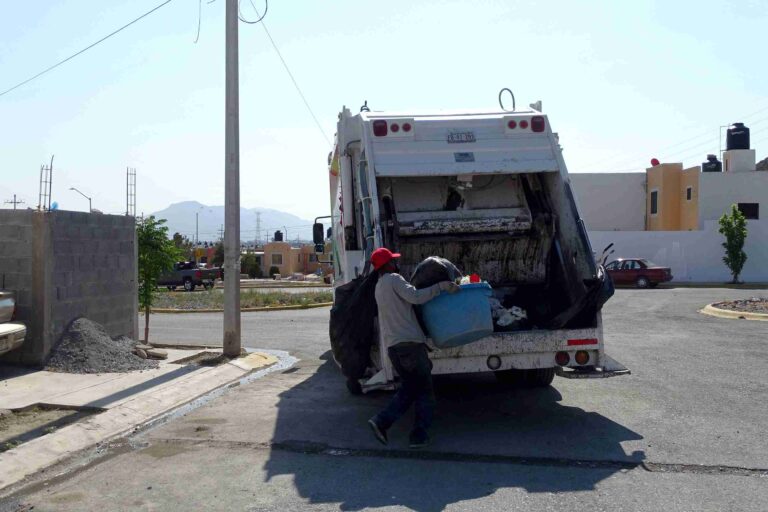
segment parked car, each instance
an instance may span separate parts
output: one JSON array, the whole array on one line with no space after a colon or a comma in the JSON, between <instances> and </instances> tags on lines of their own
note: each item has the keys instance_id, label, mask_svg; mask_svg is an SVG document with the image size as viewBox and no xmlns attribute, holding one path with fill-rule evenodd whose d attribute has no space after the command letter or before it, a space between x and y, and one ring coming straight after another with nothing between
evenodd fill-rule
<instances>
[{"instance_id":1,"label":"parked car","mask_svg":"<svg viewBox=\"0 0 768 512\"><path fill-rule=\"evenodd\" d=\"M183 286L184 290L189 291L194 291L197 286L202 286L206 289L212 289L215 283L215 280L221 277L220 269L215 268L211 269L199 268L195 262L179 262L174 265L172 270L161 275L157 282L157 286L165 286L170 290L174 290L179 286Z\"/></svg>"},{"instance_id":2,"label":"parked car","mask_svg":"<svg viewBox=\"0 0 768 512\"><path fill-rule=\"evenodd\" d=\"M638 288L655 288L658 284L671 281L673 277L670 268L657 265L645 259L633 258L626 259L622 258L609 263L605 267L615 284L620 285L634 285Z\"/></svg>"},{"instance_id":3,"label":"parked car","mask_svg":"<svg viewBox=\"0 0 768 512\"><path fill-rule=\"evenodd\" d=\"M26 334L26 327L24 324L13 322L15 314L15 297L13 292L0 290L0 355L17 348L23 344Z\"/></svg>"}]
</instances>

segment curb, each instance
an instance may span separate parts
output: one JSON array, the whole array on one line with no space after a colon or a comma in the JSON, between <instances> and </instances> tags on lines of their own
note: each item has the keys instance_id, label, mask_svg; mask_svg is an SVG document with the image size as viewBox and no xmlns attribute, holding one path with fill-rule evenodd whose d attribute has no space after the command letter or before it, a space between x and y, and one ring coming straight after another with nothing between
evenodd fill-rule
<instances>
[{"instance_id":1,"label":"curb","mask_svg":"<svg viewBox=\"0 0 768 512\"><path fill-rule=\"evenodd\" d=\"M333 305L333 303L316 303L318 304L298 305L271 307L249 308L241 308L240 312L258 312L277 311L292 310L311 309L325 307L329 307ZM188 310L182 309L159 308L152 310L152 313L167 314L203 313L222 313L224 309L192 309Z\"/></svg>"},{"instance_id":2,"label":"curb","mask_svg":"<svg viewBox=\"0 0 768 512\"><path fill-rule=\"evenodd\" d=\"M744 312L721 309L709 304L699 311L700 313L715 317L727 319L737 319L761 321L768 321L768 314Z\"/></svg>"},{"instance_id":3,"label":"curb","mask_svg":"<svg viewBox=\"0 0 768 512\"><path fill-rule=\"evenodd\" d=\"M768 283L745 283L739 284L716 282L666 282L668 283L663 283L658 286L659 289L690 288L694 289L701 288L737 289L738 290L761 290L768 289Z\"/></svg>"},{"instance_id":4,"label":"curb","mask_svg":"<svg viewBox=\"0 0 768 512\"><path fill-rule=\"evenodd\" d=\"M221 393L255 376L267 373L281 366L281 358L268 352L255 351L242 358L233 360L204 372L181 377L160 389L161 396L139 395L134 399L107 409L100 414L69 425L51 434L31 440L14 449L0 453L0 490L0 503L4 499L28 485L34 485L36 479L50 468L65 466L87 451L149 428L178 411L184 411L205 398Z\"/></svg>"}]
</instances>

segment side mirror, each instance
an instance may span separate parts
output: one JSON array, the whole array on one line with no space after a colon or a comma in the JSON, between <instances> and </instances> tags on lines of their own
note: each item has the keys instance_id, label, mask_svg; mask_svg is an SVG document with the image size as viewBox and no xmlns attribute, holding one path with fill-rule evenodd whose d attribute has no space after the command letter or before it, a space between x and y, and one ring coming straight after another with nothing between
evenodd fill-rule
<instances>
[{"instance_id":1,"label":"side mirror","mask_svg":"<svg viewBox=\"0 0 768 512\"><path fill-rule=\"evenodd\" d=\"M318 253L324 253L324 248L325 248L324 244L315 244L315 252Z\"/></svg>"},{"instance_id":2,"label":"side mirror","mask_svg":"<svg viewBox=\"0 0 768 512\"><path fill-rule=\"evenodd\" d=\"M324 244L324 227L322 223L315 223L313 226L313 242L316 246L319 244Z\"/></svg>"}]
</instances>

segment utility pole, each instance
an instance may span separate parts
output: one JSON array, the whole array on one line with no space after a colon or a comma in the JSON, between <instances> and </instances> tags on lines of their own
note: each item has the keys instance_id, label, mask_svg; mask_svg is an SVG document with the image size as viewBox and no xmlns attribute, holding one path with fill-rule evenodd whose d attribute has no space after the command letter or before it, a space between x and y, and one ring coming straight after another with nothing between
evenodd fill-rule
<instances>
[{"instance_id":1,"label":"utility pole","mask_svg":"<svg viewBox=\"0 0 768 512\"><path fill-rule=\"evenodd\" d=\"M261 227L261 212L256 212L256 232L254 249L255 251L258 246L259 238Z\"/></svg>"},{"instance_id":2,"label":"utility pole","mask_svg":"<svg viewBox=\"0 0 768 512\"><path fill-rule=\"evenodd\" d=\"M15 210L17 209L17 205L26 203L22 200L17 200L17 198L16 194L14 194L12 202L11 200L7 200L6 199L5 204L13 204L13 209Z\"/></svg>"},{"instance_id":3,"label":"utility pole","mask_svg":"<svg viewBox=\"0 0 768 512\"><path fill-rule=\"evenodd\" d=\"M226 39L225 132L225 218L226 228L224 232L224 311L223 334L223 353L230 357L238 357L241 351L240 270L240 198L239 175L239 82L238 59L238 0L226 0Z\"/></svg>"}]
</instances>

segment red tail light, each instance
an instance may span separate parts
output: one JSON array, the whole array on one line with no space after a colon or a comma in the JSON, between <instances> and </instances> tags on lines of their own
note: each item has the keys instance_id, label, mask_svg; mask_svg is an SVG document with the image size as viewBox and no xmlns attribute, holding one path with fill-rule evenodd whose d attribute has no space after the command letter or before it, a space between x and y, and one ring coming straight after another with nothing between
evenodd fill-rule
<instances>
[{"instance_id":1,"label":"red tail light","mask_svg":"<svg viewBox=\"0 0 768 512\"><path fill-rule=\"evenodd\" d=\"M377 120L373 122L373 132L375 136L379 137L386 136L388 132L388 128L386 120Z\"/></svg>"},{"instance_id":2,"label":"red tail light","mask_svg":"<svg viewBox=\"0 0 768 512\"><path fill-rule=\"evenodd\" d=\"M200 279L202 279L202 272L199 270L198 269L195 273L195 278L199 280Z\"/></svg>"},{"instance_id":3,"label":"red tail light","mask_svg":"<svg viewBox=\"0 0 768 512\"><path fill-rule=\"evenodd\" d=\"M589 338L591 339L572 339L567 341L567 345L570 346L577 346L598 344L598 339L594 338Z\"/></svg>"},{"instance_id":4,"label":"red tail light","mask_svg":"<svg viewBox=\"0 0 768 512\"><path fill-rule=\"evenodd\" d=\"M570 359L569 353L561 351L556 353L555 360L556 364L560 366L565 366L569 363Z\"/></svg>"},{"instance_id":5,"label":"red tail light","mask_svg":"<svg viewBox=\"0 0 768 512\"><path fill-rule=\"evenodd\" d=\"M527 129L529 124L527 120L521 120L519 124L520 128L523 129Z\"/></svg>"},{"instance_id":6,"label":"red tail light","mask_svg":"<svg viewBox=\"0 0 768 512\"><path fill-rule=\"evenodd\" d=\"M575 355L575 360L577 364L582 365L586 365L589 361L589 353L586 351L577 351Z\"/></svg>"},{"instance_id":7,"label":"red tail light","mask_svg":"<svg viewBox=\"0 0 768 512\"><path fill-rule=\"evenodd\" d=\"M403 131L406 132L406 133L411 131L412 127L413 126L409 123L404 123L402 127Z\"/></svg>"},{"instance_id":8,"label":"red tail light","mask_svg":"<svg viewBox=\"0 0 768 512\"><path fill-rule=\"evenodd\" d=\"M400 126L396 123L392 123L389 128L394 133L396 133L400 130Z\"/></svg>"},{"instance_id":9,"label":"red tail light","mask_svg":"<svg viewBox=\"0 0 768 512\"><path fill-rule=\"evenodd\" d=\"M545 128L545 121L543 116L534 116L531 120L531 128L533 132L544 132Z\"/></svg>"},{"instance_id":10,"label":"red tail light","mask_svg":"<svg viewBox=\"0 0 768 512\"><path fill-rule=\"evenodd\" d=\"M510 120L507 125L509 129L515 129L517 126L517 122L514 120Z\"/></svg>"}]
</instances>

